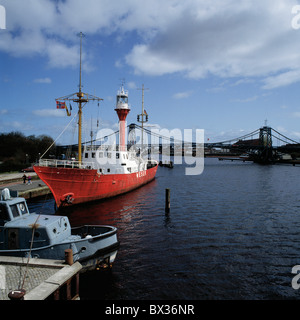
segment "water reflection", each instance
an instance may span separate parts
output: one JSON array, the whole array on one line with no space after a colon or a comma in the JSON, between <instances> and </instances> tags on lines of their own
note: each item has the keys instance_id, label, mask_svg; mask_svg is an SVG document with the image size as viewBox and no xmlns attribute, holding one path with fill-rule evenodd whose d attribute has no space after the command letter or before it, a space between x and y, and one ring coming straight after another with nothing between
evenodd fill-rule
<instances>
[{"instance_id":1,"label":"water reflection","mask_svg":"<svg viewBox=\"0 0 300 320\"><path fill-rule=\"evenodd\" d=\"M133 191L120 196L104 200L94 202L86 204L82 204L64 209L60 209L55 213L58 215L67 215L72 226L76 226L84 224L92 224L96 225L101 224L112 225L122 230L125 225L128 225L133 222L133 219L140 215L142 211L145 207L150 205L151 201L156 201L152 198L158 183L154 180L146 185Z\"/></svg>"}]
</instances>

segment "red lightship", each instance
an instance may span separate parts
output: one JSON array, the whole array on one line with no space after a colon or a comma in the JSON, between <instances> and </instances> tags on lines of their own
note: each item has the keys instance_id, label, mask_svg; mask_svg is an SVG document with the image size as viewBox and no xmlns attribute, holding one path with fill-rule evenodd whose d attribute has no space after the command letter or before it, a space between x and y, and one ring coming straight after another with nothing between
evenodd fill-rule
<instances>
[{"instance_id":1,"label":"red lightship","mask_svg":"<svg viewBox=\"0 0 300 320\"><path fill-rule=\"evenodd\" d=\"M119 119L119 145L106 146L84 146L83 152L81 145L81 126L82 108L84 104L91 100L99 101L103 99L81 92L81 55L80 53L80 77L79 92L73 94L56 100L72 101L78 103L78 161L68 160L40 159L39 164L34 166L34 170L50 189L55 199L56 204L58 208L111 197L125 193L137 188L149 182L155 178L158 165L157 161L153 160L146 160L141 157L136 155L136 152L127 150L126 141L126 118L130 110L128 103L128 92L122 87L117 96L116 109ZM80 35L82 41L82 32Z\"/></svg>"}]
</instances>

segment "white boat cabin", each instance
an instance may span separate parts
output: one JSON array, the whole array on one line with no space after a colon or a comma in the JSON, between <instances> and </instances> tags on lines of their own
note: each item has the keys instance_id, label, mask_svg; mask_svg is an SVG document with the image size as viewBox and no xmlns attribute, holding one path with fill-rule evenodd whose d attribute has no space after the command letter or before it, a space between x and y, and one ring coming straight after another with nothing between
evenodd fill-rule
<instances>
[{"instance_id":1,"label":"white boat cabin","mask_svg":"<svg viewBox=\"0 0 300 320\"><path fill-rule=\"evenodd\" d=\"M115 148L110 148L106 146L98 147L90 146L85 148L83 152L82 164L87 166L91 166L91 168L97 169L98 173L103 174L128 174L142 171L147 170L147 165L148 161L136 156L135 152L125 151L120 151Z\"/></svg>"}]
</instances>

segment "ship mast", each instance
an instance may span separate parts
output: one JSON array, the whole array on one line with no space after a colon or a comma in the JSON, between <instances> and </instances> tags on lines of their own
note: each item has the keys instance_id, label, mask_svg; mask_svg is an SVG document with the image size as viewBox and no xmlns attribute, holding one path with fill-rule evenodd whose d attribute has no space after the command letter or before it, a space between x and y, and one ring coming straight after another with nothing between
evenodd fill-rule
<instances>
[{"instance_id":1,"label":"ship mast","mask_svg":"<svg viewBox=\"0 0 300 320\"><path fill-rule=\"evenodd\" d=\"M82 90L82 40L85 36L81 31L78 35L80 38L80 64L79 85L79 92L63 97L56 99L56 101L64 100L65 101L72 101L78 103L78 160L80 165L82 161L82 142L81 144L82 136L82 110L85 104L90 101L100 101L104 100L96 96L91 95L87 93L83 93ZM67 114L70 115L68 111L67 109Z\"/></svg>"},{"instance_id":2,"label":"ship mast","mask_svg":"<svg viewBox=\"0 0 300 320\"><path fill-rule=\"evenodd\" d=\"M142 90L142 113L137 116L137 121L141 123L142 123L141 138L141 145L140 156L142 156L143 148L143 139L144 123L148 122L148 116L144 109L144 90L149 90L149 88L144 88L144 84L143 83L142 88L138 88L137 90Z\"/></svg>"}]
</instances>

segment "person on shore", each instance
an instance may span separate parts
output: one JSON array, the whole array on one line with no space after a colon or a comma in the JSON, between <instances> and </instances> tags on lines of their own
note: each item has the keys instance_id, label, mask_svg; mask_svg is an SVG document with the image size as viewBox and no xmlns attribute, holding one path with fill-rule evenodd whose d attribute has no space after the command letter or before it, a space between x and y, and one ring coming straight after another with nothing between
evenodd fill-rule
<instances>
[{"instance_id":1,"label":"person on shore","mask_svg":"<svg viewBox=\"0 0 300 320\"><path fill-rule=\"evenodd\" d=\"M28 176L28 184L27 182L28 185L32 184L31 177L32 176Z\"/></svg>"},{"instance_id":2,"label":"person on shore","mask_svg":"<svg viewBox=\"0 0 300 320\"><path fill-rule=\"evenodd\" d=\"M22 178L23 178L23 182L25 185L27 178L26 174L25 173Z\"/></svg>"}]
</instances>

